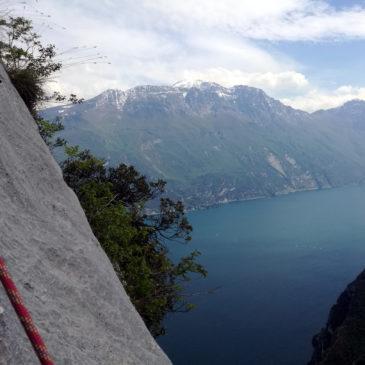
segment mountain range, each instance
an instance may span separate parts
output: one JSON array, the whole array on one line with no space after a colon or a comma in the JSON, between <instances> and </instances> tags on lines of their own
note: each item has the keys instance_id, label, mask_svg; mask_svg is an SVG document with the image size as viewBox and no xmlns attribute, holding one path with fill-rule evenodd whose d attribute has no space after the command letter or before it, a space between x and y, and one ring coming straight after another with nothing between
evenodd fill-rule
<instances>
[{"instance_id":1,"label":"mountain range","mask_svg":"<svg viewBox=\"0 0 365 365\"><path fill-rule=\"evenodd\" d=\"M365 102L358 100L351 101L337 108L309 113L294 109L270 97L260 89L244 86L224 87L214 83L200 81L193 83L178 83L172 86L138 86L128 90L108 90L80 104L55 107L44 110L43 115L50 119L60 116L65 127L61 135L71 143L89 149L99 157L104 157L112 165L122 162L134 165L144 174L152 178L164 178L168 183L168 193L176 198L181 198L189 208L208 206L224 202L272 196L298 191L327 188L362 182L365 177Z\"/></svg>"}]
</instances>

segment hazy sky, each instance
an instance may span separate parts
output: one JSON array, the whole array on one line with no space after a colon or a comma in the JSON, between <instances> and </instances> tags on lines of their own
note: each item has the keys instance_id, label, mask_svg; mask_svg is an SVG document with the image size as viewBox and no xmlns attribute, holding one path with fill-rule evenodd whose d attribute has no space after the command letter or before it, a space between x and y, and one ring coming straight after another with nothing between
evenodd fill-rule
<instances>
[{"instance_id":1,"label":"hazy sky","mask_svg":"<svg viewBox=\"0 0 365 365\"><path fill-rule=\"evenodd\" d=\"M55 43L61 52L77 47L74 51L65 53L60 57L67 63L83 59L75 57L95 56L99 53L111 63L81 64L66 68L51 86L67 92L77 92L79 96L90 97L108 88L128 88L142 84L172 84L177 81L199 79L216 82L226 86L244 84L262 88L271 96L281 99L284 103L309 111L338 105L350 99L359 98L365 99L365 1L339 0L180 0L32 0L22 1L10 0L14 13L31 17L45 41Z\"/></svg>"}]
</instances>

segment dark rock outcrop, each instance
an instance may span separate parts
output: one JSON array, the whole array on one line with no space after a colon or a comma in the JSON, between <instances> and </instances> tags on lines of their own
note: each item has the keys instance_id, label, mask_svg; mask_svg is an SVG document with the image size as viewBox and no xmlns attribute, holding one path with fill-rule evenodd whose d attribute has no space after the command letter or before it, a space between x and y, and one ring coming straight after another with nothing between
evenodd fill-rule
<instances>
[{"instance_id":1,"label":"dark rock outcrop","mask_svg":"<svg viewBox=\"0 0 365 365\"><path fill-rule=\"evenodd\" d=\"M365 270L353 281L339 297L336 304L332 307L326 327L321 330L313 339L314 352L311 360L308 365L365 365Z\"/></svg>"}]
</instances>

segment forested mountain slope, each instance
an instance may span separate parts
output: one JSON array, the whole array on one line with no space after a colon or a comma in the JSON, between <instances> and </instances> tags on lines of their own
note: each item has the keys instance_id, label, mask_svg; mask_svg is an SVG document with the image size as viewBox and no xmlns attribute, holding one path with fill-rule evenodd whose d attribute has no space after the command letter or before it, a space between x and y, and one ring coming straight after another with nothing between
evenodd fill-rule
<instances>
[{"instance_id":1,"label":"forested mountain slope","mask_svg":"<svg viewBox=\"0 0 365 365\"><path fill-rule=\"evenodd\" d=\"M140 86L126 91L108 90L94 98L86 101L82 104L52 108L43 112L46 116L52 118L60 116L65 126L62 136L70 142L92 150L96 154L107 158L112 165L121 161L134 165L145 174L152 177L160 177L167 180L170 194L183 199L189 207L204 206L222 202L276 195L296 191L331 187L361 182L365 176L365 101L348 102L343 107L311 114L291 108L266 95L262 90L245 86L226 88L214 83L198 82L194 84L179 83L173 86Z\"/></svg>"}]
</instances>

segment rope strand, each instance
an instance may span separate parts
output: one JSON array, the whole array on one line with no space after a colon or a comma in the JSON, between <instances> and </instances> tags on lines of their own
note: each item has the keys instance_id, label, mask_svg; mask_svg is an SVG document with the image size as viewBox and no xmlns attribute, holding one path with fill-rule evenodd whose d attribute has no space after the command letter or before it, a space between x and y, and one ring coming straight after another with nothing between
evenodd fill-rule
<instances>
[{"instance_id":1,"label":"rope strand","mask_svg":"<svg viewBox=\"0 0 365 365\"><path fill-rule=\"evenodd\" d=\"M14 283L11 277L4 259L0 256L0 279L12 305L17 314L34 349L42 365L54 365L54 364L47 350L46 346L35 325L29 312L25 306L21 296Z\"/></svg>"}]
</instances>

